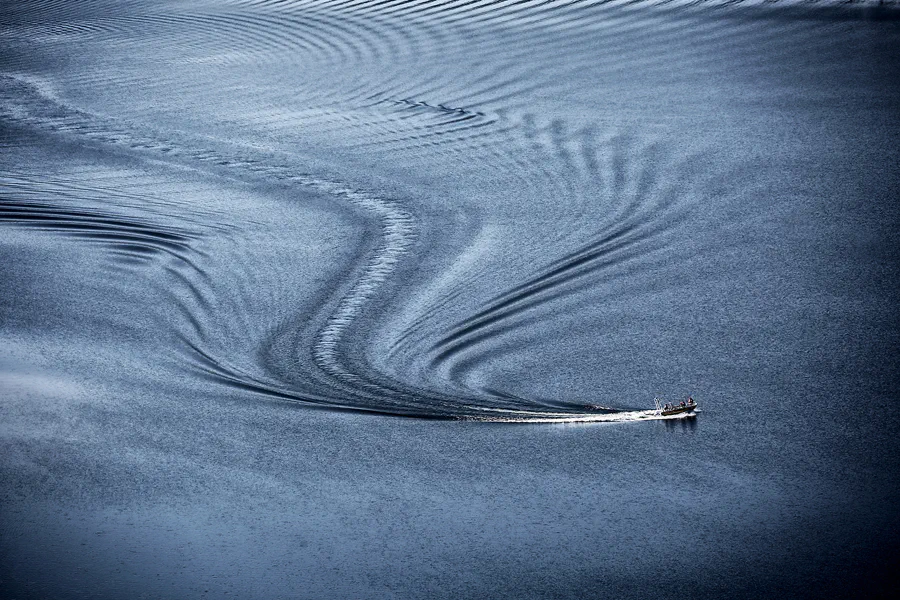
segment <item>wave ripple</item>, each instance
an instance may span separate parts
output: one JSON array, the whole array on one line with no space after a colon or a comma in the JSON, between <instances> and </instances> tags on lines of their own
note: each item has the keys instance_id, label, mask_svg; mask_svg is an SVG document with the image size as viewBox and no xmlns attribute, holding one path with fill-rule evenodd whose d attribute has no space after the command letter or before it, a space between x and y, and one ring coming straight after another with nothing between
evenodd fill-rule
<instances>
[{"instance_id":1,"label":"wave ripple","mask_svg":"<svg viewBox=\"0 0 900 600\"><path fill-rule=\"evenodd\" d=\"M729 164L713 169L711 106L727 113L738 102L754 102L747 80L790 88L785 75L756 50L780 57L808 52L826 66L842 51L818 42L841 18L813 19L806 7L786 11L748 6L759 2L603 1L325 1L240 0L189 3L95 2L18 2L0 8L0 37L5 45L0 94L1 125L175 173L202 172L239 196L249 189L267 195L287 216L256 215L238 200L194 207L133 189L101 188L33 173L0 172L0 223L102 249L122 269L161 265L180 288L171 294L179 356L206 380L303 405L420 417L510 421L616 421L654 418L633 408L655 395L630 401L608 391L597 399L588 380L570 398L535 392L519 381L528 363L555 375L579 348L577 336L602 319L622 323L629 308L673 290L674 269L706 251L693 238L697 224L720 228L730 217L715 203L758 185L752 164ZM321 204L352 226L341 242L341 265L318 265L322 280L316 303L300 307L279 279L296 265L270 248L301 247L291 236ZM531 363L511 357L546 353ZM818 75L812 67L799 75L814 82ZM19 142L3 140L5 153Z\"/></svg>"}]
</instances>

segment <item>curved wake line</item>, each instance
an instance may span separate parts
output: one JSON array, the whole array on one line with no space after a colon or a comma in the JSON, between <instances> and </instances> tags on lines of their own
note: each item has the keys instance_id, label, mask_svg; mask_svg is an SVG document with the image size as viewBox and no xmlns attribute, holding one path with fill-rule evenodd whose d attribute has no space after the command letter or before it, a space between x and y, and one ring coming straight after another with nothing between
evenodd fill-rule
<instances>
[{"instance_id":1,"label":"curved wake line","mask_svg":"<svg viewBox=\"0 0 900 600\"><path fill-rule=\"evenodd\" d=\"M339 303L336 310L328 319L325 326L318 333L313 349L314 360L322 370L345 382L360 383L363 379L343 367L338 352L338 345L353 321L359 316L368 300L374 296L380 286L391 274L402 257L412 245L416 237L415 221L412 215L393 202L328 183L323 183L316 186L374 214L379 220L382 228L381 243L373 254L360 277Z\"/></svg>"},{"instance_id":2,"label":"curved wake line","mask_svg":"<svg viewBox=\"0 0 900 600\"><path fill-rule=\"evenodd\" d=\"M299 185L341 200L366 212L378 220L380 237L357 279L314 335L310 352L313 364L325 377L326 391L311 389L308 393L271 378L271 374L255 374L235 365L225 357L219 358L188 338L184 341L202 364L206 375L223 384L305 406L428 419L452 419L499 423L610 423L661 419L654 411L624 411L586 412L573 406L571 412L525 407L519 402L500 406L486 398L462 397L418 389L407 383L392 380L378 373L359 372L346 366L344 355L348 331L411 249L418 237L415 217L397 202L360 191L331 180L299 174L288 166L268 165L260 161L225 155L216 151L140 130L127 122L94 114L65 104L43 80L24 75L4 74L1 79L18 84L0 105L7 117L27 125L57 133L83 136L99 143L245 170L252 174ZM27 101L28 96L36 96L37 103Z\"/></svg>"},{"instance_id":3,"label":"curved wake line","mask_svg":"<svg viewBox=\"0 0 900 600\"><path fill-rule=\"evenodd\" d=\"M338 347L348 328L362 312L364 306L389 276L416 239L415 218L396 202L350 188L335 181L287 172L277 167L266 167L225 158L210 150L202 149L195 152L183 152L169 142L153 139L140 134L135 135L100 116L66 105L49 85L40 79L28 75L5 73L0 76L32 91L39 99L53 108L49 115L33 115L20 101L2 107L11 119L22 121L29 125L85 135L104 143L161 151L172 158L184 154L189 158L239 167L244 166L256 174L271 175L280 180L285 180L341 200L366 211L377 219L381 229L380 241L358 279L338 304L336 309L316 335L312 353L317 366L330 376L347 383L360 384L364 379L344 368L340 359Z\"/></svg>"}]
</instances>

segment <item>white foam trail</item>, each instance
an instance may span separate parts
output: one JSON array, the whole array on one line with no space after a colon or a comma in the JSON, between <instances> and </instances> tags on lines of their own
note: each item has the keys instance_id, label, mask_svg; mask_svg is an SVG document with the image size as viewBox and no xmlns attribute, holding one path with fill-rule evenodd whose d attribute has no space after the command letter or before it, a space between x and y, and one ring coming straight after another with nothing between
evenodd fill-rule
<instances>
[{"instance_id":1,"label":"white foam trail","mask_svg":"<svg viewBox=\"0 0 900 600\"><path fill-rule=\"evenodd\" d=\"M503 423L610 423L617 423L656 420L676 420L694 418L699 411L666 416L660 414L654 409L638 411L626 411L615 413L569 413L518 411L503 409L503 415L494 416L486 414L484 416L466 417L465 420L483 421ZM468 408L475 410L482 410L486 413L491 410L473 406Z\"/></svg>"}]
</instances>

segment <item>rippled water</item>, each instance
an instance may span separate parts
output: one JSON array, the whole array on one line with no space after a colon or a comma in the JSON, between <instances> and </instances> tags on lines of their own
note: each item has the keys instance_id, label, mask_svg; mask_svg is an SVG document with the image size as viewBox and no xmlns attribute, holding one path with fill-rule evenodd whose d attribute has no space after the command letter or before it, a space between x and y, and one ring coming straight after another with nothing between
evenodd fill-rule
<instances>
[{"instance_id":1,"label":"rippled water","mask_svg":"<svg viewBox=\"0 0 900 600\"><path fill-rule=\"evenodd\" d=\"M898 554L896 404L900 127L900 21L892 4L714 2L165 0L93 2L21 1L0 6L0 437L3 443L0 585L9 597L220 597L226 592L245 597L689 597L852 596L890 589ZM674 400L691 393L701 404L696 419L661 419L650 409L656 396Z\"/></svg>"}]
</instances>

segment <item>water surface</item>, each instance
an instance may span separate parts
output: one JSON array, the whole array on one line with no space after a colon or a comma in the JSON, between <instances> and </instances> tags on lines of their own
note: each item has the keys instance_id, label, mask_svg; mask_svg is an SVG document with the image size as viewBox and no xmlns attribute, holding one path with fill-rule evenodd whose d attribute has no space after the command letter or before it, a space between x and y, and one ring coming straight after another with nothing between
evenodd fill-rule
<instances>
[{"instance_id":1,"label":"water surface","mask_svg":"<svg viewBox=\"0 0 900 600\"><path fill-rule=\"evenodd\" d=\"M96 1L20 2L0 8L0 439L3 444L0 585L7 597L297 597L322 598L859 597L891 590L897 561L897 304L900 165L900 31L893 7L631 2ZM658 420L650 411L654 396L674 400L690 394L702 404L697 419Z\"/></svg>"}]
</instances>

